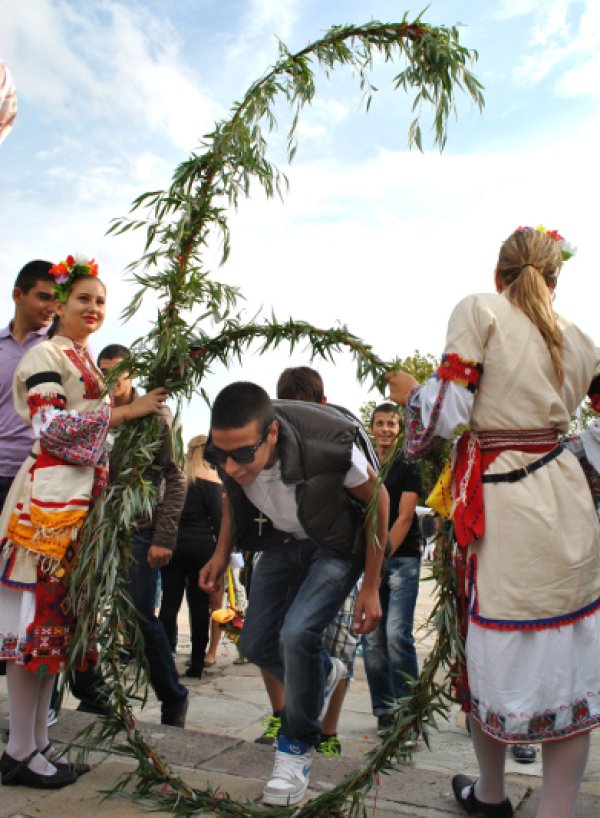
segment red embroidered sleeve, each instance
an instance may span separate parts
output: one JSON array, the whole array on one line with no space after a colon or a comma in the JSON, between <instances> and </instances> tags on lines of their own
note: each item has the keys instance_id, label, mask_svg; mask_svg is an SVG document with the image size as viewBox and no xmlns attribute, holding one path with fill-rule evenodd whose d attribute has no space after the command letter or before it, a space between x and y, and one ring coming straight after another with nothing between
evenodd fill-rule
<instances>
[{"instance_id":1,"label":"red embroidered sleeve","mask_svg":"<svg viewBox=\"0 0 600 818\"><path fill-rule=\"evenodd\" d=\"M106 403L97 410L85 411L80 413L62 412L49 415L49 420L43 426L40 433L40 443L48 453L68 463L87 466L96 464L103 458L110 419L110 407Z\"/></svg>"},{"instance_id":2,"label":"red embroidered sleeve","mask_svg":"<svg viewBox=\"0 0 600 818\"><path fill-rule=\"evenodd\" d=\"M427 427L423 425L420 408L415 401L421 387L417 386L409 393L406 404L406 413L404 447L405 453L408 459L414 460L424 456L429 451L445 441L435 434L437 423L443 408L445 398L449 383L449 379L443 379L433 406Z\"/></svg>"}]
</instances>

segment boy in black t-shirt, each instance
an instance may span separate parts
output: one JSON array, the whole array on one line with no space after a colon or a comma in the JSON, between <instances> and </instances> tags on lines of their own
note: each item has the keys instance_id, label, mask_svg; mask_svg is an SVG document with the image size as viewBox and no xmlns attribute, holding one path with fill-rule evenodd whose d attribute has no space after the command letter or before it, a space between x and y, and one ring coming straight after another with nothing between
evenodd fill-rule
<instances>
[{"instance_id":1,"label":"boy in black t-shirt","mask_svg":"<svg viewBox=\"0 0 600 818\"><path fill-rule=\"evenodd\" d=\"M378 718L378 732L383 732L391 723L394 700L409 695L410 690L401 673L417 678L419 672L413 634L414 611L418 592L421 552L421 535L416 509L422 490L421 472L418 463L409 462L402 454L398 454L391 465L384 482L390 496L389 538L391 545L391 554L385 561L380 590L380 598L383 615L377 629L364 637L364 659L371 697L373 714ZM379 460L384 464L400 431L400 417L395 404L385 403L376 407L372 414L370 426Z\"/></svg>"}]
</instances>

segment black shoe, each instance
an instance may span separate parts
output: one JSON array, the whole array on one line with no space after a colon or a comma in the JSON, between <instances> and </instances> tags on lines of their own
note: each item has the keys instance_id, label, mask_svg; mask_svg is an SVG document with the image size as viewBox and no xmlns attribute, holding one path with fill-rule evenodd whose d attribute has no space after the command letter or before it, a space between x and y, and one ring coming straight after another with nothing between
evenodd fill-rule
<instances>
[{"instance_id":1,"label":"black shoe","mask_svg":"<svg viewBox=\"0 0 600 818\"><path fill-rule=\"evenodd\" d=\"M84 762L67 762L61 761L59 757L56 756L56 752L51 743L44 749L40 752L46 759L58 769L69 770L75 773L78 777L90 771L90 766Z\"/></svg>"},{"instance_id":2,"label":"black shoe","mask_svg":"<svg viewBox=\"0 0 600 818\"><path fill-rule=\"evenodd\" d=\"M393 714L389 713L388 714L384 714L377 717L377 734L381 736L385 735L389 729L393 726L394 722L394 718Z\"/></svg>"},{"instance_id":3,"label":"black shoe","mask_svg":"<svg viewBox=\"0 0 600 818\"><path fill-rule=\"evenodd\" d=\"M533 745L525 744L511 745L511 752L516 762L523 764L529 764L535 762L536 758L536 750Z\"/></svg>"},{"instance_id":4,"label":"black shoe","mask_svg":"<svg viewBox=\"0 0 600 818\"><path fill-rule=\"evenodd\" d=\"M486 818L511 818L514 814L512 804L508 798L502 802L497 804L491 804L482 802L477 799L474 792L474 784L473 780L463 775L456 775L452 780L452 787L456 800L468 814L483 816ZM467 796L463 798L463 792L465 788L469 788Z\"/></svg>"},{"instance_id":5,"label":"black shoe","mask_svg":"<svg viewBox=\"0 0 600 818\"><path fill-rule=\"evenodd\" d=\"M161 724L168 725L180 728L184 728L189 704L189 694L184 699L174 703L167 703L163 702L161 709Z\"/></svg>"},{"instance_id":6,"label":"black shoe","mask_svg":"<svg viewBox=\"0 0 600 818\"><path fill-rule=\"evenodd\" d=\"M76 709L79 713L80 712L102 716L107 716L109 713L109 707L100 702L94 703L87 701L81 700Z\"/></svg>"},{"instance_id":7,"label":"black shoe","mask_svg":"<svg viewBox=\"0 0 600 818\"><path fill-rule=\"evenodd\" d=\"M53 775L42 775L31 770L27 765L38 752L37 749L23 760L16 760L5 752L0 759L1 780L3 785L21 785L33 788L44 789L57 789L74 783L77 779L76 773L69 769L57 768Z\"/></svg>"},{"instance_id":8,"label":"black shoe","mask_svg":"<svg viewBox=\"0 0 600 818\"><path fill-rule=\"evenodd\" d=\"M203 675L203 665L190 664L186 671L184 675L187 677L201 679Z\"/></svg>"}]
</instances>

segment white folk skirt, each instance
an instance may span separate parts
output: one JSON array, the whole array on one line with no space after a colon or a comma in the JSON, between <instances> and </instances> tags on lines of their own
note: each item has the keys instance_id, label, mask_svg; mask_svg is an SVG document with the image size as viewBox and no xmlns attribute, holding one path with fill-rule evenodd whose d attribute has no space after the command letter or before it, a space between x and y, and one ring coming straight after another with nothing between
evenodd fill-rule
<instances>
[{"instance_id":1,"label":"white folk skirt","mask_svg":"<svg viewBox=\"0 0 600 818\"><path fill-rule=\"evenodd\" d=\"M600 726L600 611L569 625L541 630L506 631L483 628L469 622L466 647L472 715L489 735L504 743L539 742L564 738Z\"/></svg>"}]
</instances>

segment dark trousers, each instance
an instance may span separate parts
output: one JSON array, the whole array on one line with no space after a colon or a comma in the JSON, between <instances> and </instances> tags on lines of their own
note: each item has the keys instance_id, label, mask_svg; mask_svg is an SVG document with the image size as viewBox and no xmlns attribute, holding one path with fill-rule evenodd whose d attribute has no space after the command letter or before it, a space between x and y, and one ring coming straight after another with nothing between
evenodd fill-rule
<instances>
[{"instance_id":1,"label":"dark trousers","mask_svg":"<svg viewBox=\"0 0 600 818\"><path fill-rule=\"evenodd\" d=\"M170 563L161 569L162 581L162 599L159 617L165 629L171 650L175 651L177 643L177 618L185 591L190 612L191 630L191 666L196 669L203 667L205 654L209 636L209 595L198 587L198 575L200 570L214 554L214 545L203 547L191 543L179 542Z\"/></svg>"},{"instance_id":2,"label":"dark trousers","mask_svg":"<svg viewBox=\"0 0 600 818\"><path fill-rule=\"evenodd\" d=\"M164 704L173 705L183 701L188 695L187 688L180 684L178 674L164 627L155 615L154 609L159 569L151 567L147 560L148 551L151 545L151 532L134 533L132 539L133 559L131 563L127 588L139 617L138 622L144 641L144 651L149 669L150 681L158 699ZM98 670L75 673L74 695L83 694L88 700L88 694L95 691L102 680Z\"/></svg>"},{"instance_id":3,"label":"dark trousers","mask_svg":"<svg viewBox=\"0 0 600 818\"><path fill-rule=\"evenodd\" d=\"M9 491L15 477L0 476L0 513L2 510L5 502Z\"/></svg>"}]
</instances>

